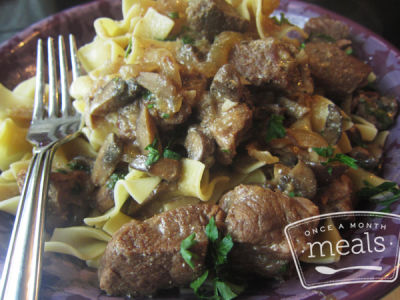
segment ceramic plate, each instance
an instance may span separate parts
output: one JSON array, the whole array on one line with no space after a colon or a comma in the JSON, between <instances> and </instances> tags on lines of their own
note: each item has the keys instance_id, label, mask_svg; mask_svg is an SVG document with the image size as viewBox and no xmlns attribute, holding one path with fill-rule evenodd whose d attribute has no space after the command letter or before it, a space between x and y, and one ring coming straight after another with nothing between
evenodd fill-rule
<instances>
[{"instance_id":1,"label":"ceramic plate","mask_svg":"<svg viewBox=\"0 0 400 300\"><path fill-rule=\"evenodd\" d=\"M121 19L121 12L120 1L110 0L104 0L82 5L65 11L33 25L10 40L0 45L0 82L9 88L13 88L17 83L34 75L35 71L35 57L36 39L72 33L77 37L78 46L90 41L94 36L93 21L98 17L111 17L117 19ZM322 15L329 15L350 25L356 53L371 65L378 78L378 87L382 93L394 95L400 98L400 52L389 43L365 28L345 18L316 6L297 1L281 0L280 11L284 12L291 22L301 26L311 17ZM41 299L66 299L70 300L103 299L121 299L104 295L98 288L97 276L96 271L71 258L52 254L46 254L44 275L41 292ZM246 299L323 299L329 295L329 299L377 299L394 287L395 283L374 283L356 284L330 287L313 290L304 290L296 274L291 279L280 283L269 280L250 288L241 298ZM386 154L384 168L384 177L400 183L400 143L396 141L400 138L400 125L398 121L396 126L392 129L386 145ZM1 212L0 217L0 263L3 264L13 218ZM193 298L183 290L180 295L176 292L163 297L163 299L182 298ZM400 214L400 204L391 206L394 213Z\"/></svg>"}]
</instances>

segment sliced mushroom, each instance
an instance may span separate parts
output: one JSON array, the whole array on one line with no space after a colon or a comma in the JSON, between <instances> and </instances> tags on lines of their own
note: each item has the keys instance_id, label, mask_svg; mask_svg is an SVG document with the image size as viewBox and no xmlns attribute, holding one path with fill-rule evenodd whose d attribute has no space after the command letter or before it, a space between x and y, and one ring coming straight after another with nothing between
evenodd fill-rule
<instances>
[{"instance_id":1,"label":"sliced mushroom","mask_svg":"<svg viewBox=\"0 0 400 300\"><path fill-rule=\"evenodd\" d=\"M95 207L100 213L104 213L108 210L114 206L114 202L113 189L109 189L106 185L102 185L97 191L97 192L95 196Z\"/></svg>"},{"instance_id":2,"label":"sliced mushroom","mask_svg":"<svg viewBox=\"0 0 400 300\"><path fill-rule=\"evenodd\" d=\"M328 105L328 113L325 124L325 127L321 133L321 134L326 140L330 145L336 145L340 139L342 134L342 116L337 106L333 104L329 104L331 105Z\"/></svg>"},{"instance_id":3,"label":"sliced mushroom","mask_svg":"<svg viewBox=\"0 0 400 300\"><path fill-rule=\"evenodd\" d=\"M123 152L123 143L114 133L110 133L105 140L103 144L100 149L93 167L92 176L92 180L96 186L100 186L105 184L107 180L112 174L115 170Z\"/></svg>"},{"instance_id":4,"label":"sliced mushroom","mask_svg":"<svg viewBox=\"0 0 400 300\"><path fill-rule=\"evenodd\" d=\"M315 162L307 162L307 165L311 168L315 175L316 180L317 178L318 185L322 185L321 186L329 184L329 183L338 178L348 169L348 166L340 163L330 163L328 167L328 165L322 165L321 163Z\"/></svg>"},{"instance_id":5,"label":"sliced mushroom","mask_svg":"<svg viewBox=\"0 0 400 300\"><path fill-rule=\"evenodd\" d=\"M187 135L184 144L188 154L188 158L202 162L209 166L213 165L214 159L213 155L215 148L215 144L214 140L209 137L204 133L197 126L193 126L188 129Z\"/></svg>"},{"instance_id":6,"label":"sliced mushroom","mask_svg":"<svg viewBox=\"0 0 400 300\"><path fill-rule=\"evenodd\" d=\"M177 160L173 159L166 158L162 158L150 166L149 171L150 174L156 176L160 177L165 180L171 182L171 181L175 181L179 179L181 172L181 162Z\"/></svg>"},{"instance_id":7,"label":"sliced mushroom","mask_svg":"<svg viewBox=\"0 0 400 300\"><path fill-rule=\"evenodd\" d=\"M148 152L144 149L149 145L153 143L153 142L158 136L157 128L154 120L150 114L146 106L142 105L139 117L136 123L136 140L140 149L143 154Z\"/></svg>"},{"instance_id":8,"label":"sliced mushroom","mask_svg":"<svg viewBox=\"0 0 400 300\"><path fill-rule=\"evenodd\" d=\"M234 102L239 102L243 95L243 87L240 81L240 75L233 66L229 64L225 64L218 70L213 80L210 88L210 92L213 97L219 101L223 101L228 100Z\"/></svg>"},{"instance_id":9,"label":"sliced mushroom","mask_svg":"<svg viewBox=\"0 0 400 300\"><path fill-rule=\"evenodd\" d=\"M105 87L98 92L94 97L90 105L90 115L97 116L104 116L110 112L114 111L130 102L134 99L140 96L142 92L142 88L132 79L125 81L121 78L117 77L108 82Z\"/></svg>"}]
</instances>

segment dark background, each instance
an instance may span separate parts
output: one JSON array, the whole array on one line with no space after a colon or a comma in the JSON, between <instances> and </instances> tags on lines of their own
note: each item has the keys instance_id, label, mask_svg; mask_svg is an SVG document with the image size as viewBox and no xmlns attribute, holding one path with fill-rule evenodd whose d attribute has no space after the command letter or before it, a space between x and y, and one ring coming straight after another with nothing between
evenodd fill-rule
<instances>
[{"instance_id":1,"label":"dark background","mask_svg":"<svg viewBox=\"0 0 400 300\"><path fill-rule=\"evenodd\" d=\"M352 19L370 29L388 40L400 49L400 0L304 0L304 2L308 2L319 5ZM72 6L88 2L90 0L0 0L0 42L4 41L33 23L47 16Z\"/></svg>"}]
</instances>

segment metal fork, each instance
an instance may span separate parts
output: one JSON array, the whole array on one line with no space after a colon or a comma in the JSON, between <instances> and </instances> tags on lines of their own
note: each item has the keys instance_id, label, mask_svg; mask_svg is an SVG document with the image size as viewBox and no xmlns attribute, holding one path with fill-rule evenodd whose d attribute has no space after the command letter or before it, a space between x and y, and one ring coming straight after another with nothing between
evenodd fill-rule
<instances>
[{"instance_id":1,"label":"metal fork","mask_svg":"<svg viewBox=\"0 0 400 300\"><path fill-rule=\"evenodd\" d=\"M42 255L45 235L44 230L45 211L51 165L56 148L61 144L73 138L80 130L82 126L82 116L73 109L68 91L69 87L67 76L67 60L63 37L59 35L58 40L60 75L60 90L58 94L57 83L56 61L53 38L48 38L48 56L49 94L47 116L44 107L44 93L45 89L44 74L44 58L42 40L38 40L37 53L36 89L32 120L27 136L27 140L34 145L33 157L27 172L14 224L0 285L0 299L9 300L38 299L41 275ZM80 72L76 54L76 46L74 37L69 35L73 79L77 78Z\"/></svg>"}]
</instances>

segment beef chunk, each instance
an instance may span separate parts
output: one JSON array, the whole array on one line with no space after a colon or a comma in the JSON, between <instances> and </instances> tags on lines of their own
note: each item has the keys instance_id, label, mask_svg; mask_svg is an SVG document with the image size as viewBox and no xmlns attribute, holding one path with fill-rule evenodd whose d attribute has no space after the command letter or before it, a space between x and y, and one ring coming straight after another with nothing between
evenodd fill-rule
<instances>
[{"instance_id":1,"label":"beef chunk","mask_svg":"<svg viewBox=\"0 0 400 300\"><path fill-rule=\"evenodd\" d=\"M355 114L362 117L376 126L378 130L386 130L392 125L397 114L398 108L398 104L396 98L393 97L381 96L376 92L368 91L361 91L354 98L352 104L352 109Z\"/></svg>"},{"instance_id":2,"label":"beef chunk","mask_svg":"<svg viewBox=\"0 0 400 300\"><path fill-rule=\"evenodd\" d=\"M318 200L317 200L321 213L342 212L349 211L353 210L354 205L353 202L355 194L354 195L353 184L350 178L346 175L342 175L340 178L336 179L326 187L323 190L320 195L317 196Z\"/></svg>"},{"instance_id":3,"label":"beef chunk","mask_svg":"<svg viewBox=\"0 0 400 300\"><path fill-rule=\"evenodd\" d=\"M308 56L312 75L317 83L329 93L335 95L343 95L350 94L358 88L367 84L367 77L372 71L371 67L361 61L353 56L348 55L337 46L333 44L322 42L311 42L306 44L305 50Z\"/></svg>"},{"instance_id":4,"label":"beef chunk","mask_svg":"<svg viewBox=\"0 0 400 300\"><path fill-rule=\"evenodd\" d=\"M95 208L101 213L105 213L108 210L114 206L114 202L113 189L108 188L106 183L105 185L103 185L97 190L94 201Z\"/></svg>"},{"instance_id":5,"label":"beef chunk","mask_svg":"<svg viewBox=\"0 0 400 300\"><path fill-rule=\"evenodd\" d=\"M235 102L240 102L243 96L244 88L240 81L240 77L238 73L233 66L229 64L226 64L219 69L214 77L210 88L210 92L212 96L216 99L220 101L229 100Z\"/></svg>"},{"instance_id":6,"label":"beef chunk","mask_svg":"<svg viewBox=\"0 0 400 300\"><path fill-rule=\"evenodd\" d=\"M305 24L304 29L310 36L310 39L314 41L314 40L327 41L327 39L338 40L345 39L349 39L349 28L347 25L340 21L332 19L326 16L318 17L309 19L309 21Z\"/></svg>"},{"instance_id":7,"label":"beef chunk","mask_svg":"<svg viewBox=\"0 0 400 300\"><path fill-rule=\"evenodd\" d=\"M203 272L208 242L205 232L205 227L213 215L216 220L217 226L221 227L224 215L218 206L199 204L168 211L141 222L135 220L125 225L113 235L112 239L109 243L102 258L99 270L100 287L109 294L116 295L152 295L156 290L187 285ZM197 243L189 250L196 255L193 260L195 266L194 270L184 261L180 253L180 245L182 240L195 232Z\"/></svg>"},{"instance_id":8,"label":"beef chunk","mask_svg":"<svg viewBox=\"0 0 400 300\"><path fill-rule=\"evenodd\" d=\"M246 32L249 22L238 14L233 7L224 0L192 0L188 2L187 14L187 18L190 28L197 32L199 32L209 40L212 41L216 35L224 31L231 31Z\"/></svg>"},{"instance_id":9,"label":"beef chunk","mask_svg":"<svg viewBox=\"0 0 400 300\"><path fill-rule=\"evenodd\" d=\"M229 61L236 69L240 74L253 84L258 86L265 85L290 94L302 92L309 93L313 93L313 86L306 58L301 56L298 49L291 43L271 38L268 38L260 40L244 41L234 47L231 53Z\"/></svg>"},{"instance_id":10,"label":"beef chunk","mask_svg":"<svg viewBox=\"0 0 400 300\"><path fill-rule=\"evenodd\" d=\"M289 223L308 217L318 215L318 209L310 200L303 198L291 198L286 196L280 192L274 192L269 189L254 185L239 185L233 190L224 195L220 201L221 208L227 213L226 222L227 230L231 235L235 243L232 253L232 265L249 272L256 272L262 275L267 276L275 275L277 271L285 261L289 259L291 255L290 249L284 234L284 227ZM299 253L303 250L307 249L308 238L304 235L304 227L299 227L296 236L295 250ZM312 223L304 226L312 226Z\"/></svg>"},{"instance_id":11,"label":"beef chunk","mask_svg":"<svg viewBox=\"0 0 400 300\"><path fill-rule=\"evenodd\" d=\"M224 164L230 164L233 158L236 154L236 148L250 128L252 123L252 111L245 103L236 104L225 112L223 109L223 104L211 126L211 134L219 147L218 158L219 161Z\"/></svg>"}]
</instances>

